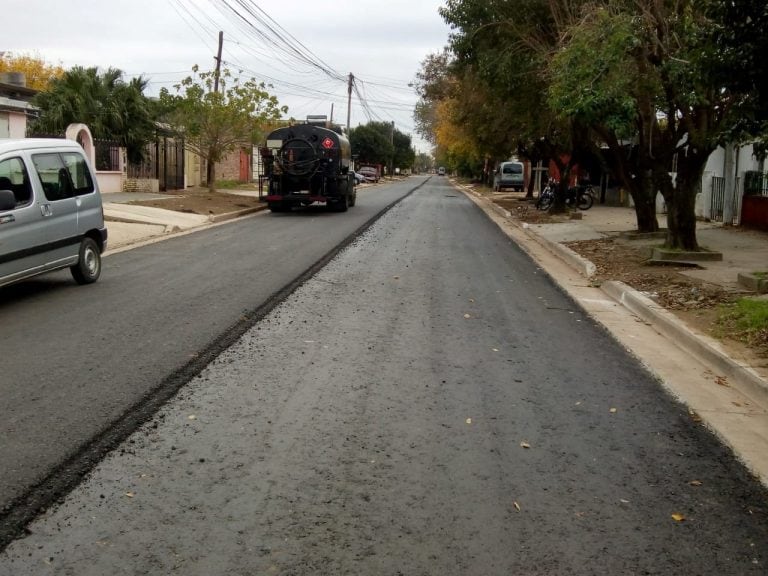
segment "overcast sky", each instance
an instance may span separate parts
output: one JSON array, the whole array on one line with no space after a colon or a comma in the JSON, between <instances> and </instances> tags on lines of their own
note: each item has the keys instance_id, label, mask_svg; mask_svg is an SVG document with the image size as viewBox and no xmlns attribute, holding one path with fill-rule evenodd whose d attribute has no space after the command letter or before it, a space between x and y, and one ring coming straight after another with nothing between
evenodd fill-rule
<instances>
[{"instance_id":1,"label":"overcast sky","mask_svg":"<svg viewBox=\"0 0 768 576\"><path fill-rule=\"evenodd\" d=\"M345 125L347 112L347 74L354 73L361 98L352 94L351 127L372 119L395 123L398 130L412 135L417 150L428 151L428 146L415 135L412 113L417 97L410 86L426 55L442 50L448 39L449 29L437 12L442 0L3 0L3 31L0 35L0 51L34 54L53 64L120 68L129 76L142 74L151 81L147 95L156 95L163 86L170 88L197 64L203 69L213 69L219 30L224 32L223 61L233 71L271 83L280 103L289 106L289 115L301 120L309 114L331 114L332 103L334 120ZM260 18L284 37L291 36L303 45L303 51L326 71L288 54L285 45L279 46Z\"/></svg>"}]
</instances>

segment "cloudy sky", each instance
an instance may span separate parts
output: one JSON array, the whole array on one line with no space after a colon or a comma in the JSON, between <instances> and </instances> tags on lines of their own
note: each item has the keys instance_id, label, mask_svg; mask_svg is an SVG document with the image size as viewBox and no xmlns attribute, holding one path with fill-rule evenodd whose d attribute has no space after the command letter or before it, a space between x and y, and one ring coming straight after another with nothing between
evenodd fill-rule
<instances>
[{"instance_id":1,"label":"cloudy sky","mask_svg":"<svg viewBox=\"0 0 768 576\"><path fill-rule=\"evenodd\" d=\"M213 69L219 30L224 32L223 61L232 71L270 83L281 104L289 105L289 115L303 120L308 114L332 114L337 122L347 123L347 74L354 73L357 86L352 98L351 127L372 120L393 121L399 130L412 135L417 150L428 151L428 146L415 135L412 111L417 98L410 84L428 53L440 51L447 42L449 29L437 13L444 0L28 0L3 0L4 25L0 40L0 51L31 53L52 64L115 67L130 76L143 74L151 82L147 93L154 96L164 86L170 89L197 64L203 69Z\"/></svg>"}]
</instances>

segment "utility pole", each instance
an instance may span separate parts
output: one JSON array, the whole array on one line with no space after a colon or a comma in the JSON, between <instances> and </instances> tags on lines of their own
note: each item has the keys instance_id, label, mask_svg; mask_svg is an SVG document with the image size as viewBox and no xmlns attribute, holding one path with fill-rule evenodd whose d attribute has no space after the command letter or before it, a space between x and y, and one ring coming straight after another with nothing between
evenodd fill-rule
<instances>
[{"instance_id":1,"label":"utility pole","mask_svg":"<svg viewBox=\"0 0 768 576\"><path fill-rule=\"evenodd\" d=\"M395 123L393 120L391 123L391 133L390 137L392 149L392 155L390 161L390 166L389 171L390 179L393 179L394 173L394 158L395 154L394 143L394 135Z\"/></svg>"},{"instance_id":2,"label":"utility pole","mask_svg":"<svg viewBox=\"0 0 768 576\"><path fill-rule=\"evenodd\" d=\"M223 31L219 31L218 42L218 52L215 58L216 62L215 74L214 83L214 92L218 92L220 72L222 56L223 38Z\"/></svg>"},{"instance_id":3,"label":"utility pole","mask_svg":"<svg viewBox=\"0 0 768 576\"><path fill-rule=\"evenodd\" d=\"M347 126L347 132L348 134L350 129L351 107L351 98L354 80L354 76L350 71L348 78L348 106L346 128Z\"/></svg>"},{"instance_id":4,"label":"utility pole","mask_svg":"<svg viewBox=\"0 0 768 576\"><path fill-rule=\"evenodd\" d=\"M218 51L215 58L216 64L214 79L214 92L218 93L221 62L222 58L223 36L223 31L219 31L218 42ZM209 152L209 158L207 159L206 174L206 182L210 190L213 190L215 175L215 165L210 158L211 154Z\"/></svg>"}]
</instances>

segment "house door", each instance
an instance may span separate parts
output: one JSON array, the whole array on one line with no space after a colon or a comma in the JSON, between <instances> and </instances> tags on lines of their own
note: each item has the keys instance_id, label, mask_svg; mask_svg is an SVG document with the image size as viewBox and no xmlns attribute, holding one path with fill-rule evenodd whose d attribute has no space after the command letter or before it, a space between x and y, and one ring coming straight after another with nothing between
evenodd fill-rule
<instances>
[{"instance_id":1,"label":"house door","mask_svg":"<svg viewBox=\"0 0 768 576\"><path fill-rule=\"evenodd\" d=\"M250 158L248 154L245 150L240 150L239 175L239 182L250 182L250 172L249 168L250 164Z\"/></svg>"}]
</instances>

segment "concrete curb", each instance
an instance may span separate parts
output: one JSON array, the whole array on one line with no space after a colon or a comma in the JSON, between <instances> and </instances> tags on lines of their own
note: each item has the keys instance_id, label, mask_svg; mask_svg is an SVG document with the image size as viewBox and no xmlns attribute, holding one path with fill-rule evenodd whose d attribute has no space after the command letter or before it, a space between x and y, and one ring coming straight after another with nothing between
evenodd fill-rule
<instances>
[{"instance_id":1,"label":"concrete curb","mask_svg":"<svg viewBox=\"0 0 768 576\"><path fill-rule=\"evenodd\" d=\"M264 205L243 209L238 211L215 215L210 216L210 221L216 223L228 220L234 219L254 213L263 211L268 209L268 207L265 203Z\"/></svg>"},{"instance_id":2,"label":"concrete curb","mask_svg":"<svg viewBox=\"0 0 768 576\"><path fill-rule=\"evenodd\" d=\"M529 224L525 223L521 226L526 234L576 270L587 279L590 279L596 275L596 266L591 262L561 243L555 242L544 237L532 230Z\"/></svg>"},{"instance_id":3,"label":"concrete curb","mask_svg":"<svg viewBox=\"0 0 768 576\"><path fill-rule=\"evenodd\" d=\"M559 243L549 240L538 234L532 229L528 223L524 223L521 225L510 219L510 223L522 230L531 238L536 241L579 272L588 279L592 278L596 273L596 268L594 264L569 248ZM491 209L501 216L508 219L511 217L511 213L491 200L486 199ZM482 195L467 187L457 184L462 190L470 193L479 199L485 199Z\"/></svg>"},{"instance_id":4,"label":"concrete curb","mask_svg":"<svg viewBox=\"0 0 768 576\"><path fill-rule=\"evenodd\" d=\"M673 314L657 304L649 298L620 281L607 281L600 286L603 291L630 311L659 329L663 334L682 348L716 370L731 381L736 387L761 405L768 405L768 383L749 366L737 362L724 353L717 341L705 335L694 332Z\"/></svg>"}]
</instances>

